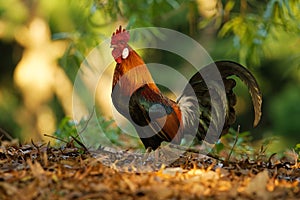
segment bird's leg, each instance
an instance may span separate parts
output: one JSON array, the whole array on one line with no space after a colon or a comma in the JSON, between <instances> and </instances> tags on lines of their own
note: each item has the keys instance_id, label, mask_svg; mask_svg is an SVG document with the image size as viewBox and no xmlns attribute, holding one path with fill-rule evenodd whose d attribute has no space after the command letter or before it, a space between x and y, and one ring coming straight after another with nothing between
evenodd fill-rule
<instances>
[{"instance_id":1,"label":"bird's leg","mask_svg":"<svg viewBox=\"0 0 300 200\"><path fill-rule=\"evenodd\" d=\"M149 157L151 152L152 152L153 149L151 147L147 147L143 157L142 160L143 165L147 159L148 160Z\"/></svg>"},{"instance_id":2,"label":"bird's leg","mask_svg":"<svg viewBox=\"0 0 300 200\"><path fill-rule=\"evenodd\" d=\"M149 154L153 149L151 147L147 147L146 152L147 153Z\"/></svg>"},{"instance_id":3,"label":"bird's leg","mask_svg":"<svg viewBox=\"0 0 300 200\"><path fill-rule=\"evenodd\" d=\"M160 153L162 153L162 149L160 145L156 150L154 150L150 147L147 148L142 160L142 163L145 164L150 161L152 165L153 164L156 168L157 166L160 162Z\"/></svg>"}]
</instances>

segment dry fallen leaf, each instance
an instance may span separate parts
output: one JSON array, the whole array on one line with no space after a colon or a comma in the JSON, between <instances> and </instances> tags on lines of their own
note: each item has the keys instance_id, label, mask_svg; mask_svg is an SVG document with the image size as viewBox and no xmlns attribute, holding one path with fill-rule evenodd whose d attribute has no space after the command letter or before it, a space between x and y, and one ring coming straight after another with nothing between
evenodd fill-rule
<instances>
[{"instance_id":1,"label":"dry fallen leaf","mask_svg":"<svg viewBox=\"0 0 300 200\"><path fill-rule=\"evenodd\" d=\"M252 179L246 187L244 192L250 196L251 196L255 195L261 199L269 199L270 194L267 190L267 184L269 180L268 170L265 170L259 173L253 178Z\"/></svg>"},{"instance_id":2,"label":"dry fallen leaf","mask_svg":"<svg viewBox=\"0 0 300 200\"><path fill-rule=\"evenodd\" d=\"M298 167L290 163L283 163L277 162L269 166L265 163L252 161L243 161L233 164L226 164L210 158L192 153L183 155L169 166L164 164L160 159L156 160L155 155L149 155L145 158L144 154L129 151L111 152L104 150L100 150L97 155L77 152L73 147L65 147L63 151L59 148L45 147L38 143L26 145L11 144L7 143L0 143L0 199L97 199L250 199L300 199L299 178L300 171Z\"/></svg>"}]
</instances>

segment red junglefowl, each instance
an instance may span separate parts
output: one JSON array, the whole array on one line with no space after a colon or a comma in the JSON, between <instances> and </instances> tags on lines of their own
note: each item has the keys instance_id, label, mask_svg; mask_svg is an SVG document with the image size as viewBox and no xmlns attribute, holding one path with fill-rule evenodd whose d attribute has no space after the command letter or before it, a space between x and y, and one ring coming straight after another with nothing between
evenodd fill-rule
<instances>
[{"instance_id":1,"label":"red junglefowl","mask_svg":"<svg viewBox=\"0 0 300 200\"><path fill-rule=\"evenodd\" d=\"M146 65L141 57L128 44L130 36L128 32L120 26L112 36L111 41L112 54L117 64L114 73L112 87L112 101L116 109L133 124L145 148L157 149L163 141L180 144L182 138L187 134L193 134L200 141L205 141L209 143L213 143L217 141L221 135L227 133L231 125L235 122L236 118L234 107L236 103L236 97L233 92L236 82L228 77L234 75L238 77L247 85L252 98L255 113L254 126L260 121L261 113L262 96L258 85L252 74L245 68L237 63L229 61L219 61L211 64L201 69L190 79L181 96L175 101L164 96L153 80L151 75ZM209 88L201 75L210 74L215 65L221 76L220 81L210 81L213 86ZM220 95L220 90L222 85L225 98ZM211 99L213 93L217 94Z\"/></svg>"}]
</instances>

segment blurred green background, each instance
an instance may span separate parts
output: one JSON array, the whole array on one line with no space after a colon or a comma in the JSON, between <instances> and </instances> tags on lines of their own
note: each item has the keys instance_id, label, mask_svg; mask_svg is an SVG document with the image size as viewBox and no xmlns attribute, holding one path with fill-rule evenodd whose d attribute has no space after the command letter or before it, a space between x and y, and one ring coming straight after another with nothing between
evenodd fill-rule
<instances>
[{"instance_id":1,"label":"blurred green background","mask_svg":"<svg viewBox=\"0 0 300 200\"><path fill-rule=\"evenodd\" d=\"M251 129L253 118L252 107L247 90L242 86L238 86L236 90L238 94L238 121L243 131L250 129L254 138L258 139L275 136L279 138L277 148L294 147L300 140L300 0L294 0L213 0L209 1L201 0L190 1L176 0L143 0L139 1L127 0L90 0L84 1L62 0L7 0L0 2L0 132L4 131L24 141L42 138L44 133L51 135L57 128L60 121L66 116L72 117L72 88L75 77L81 63L91 50L105 38L109 37L114 30L121 24L129 29L133 28L151 26L164 27L179 31L197 40L210 54L215 61L223 59L237 61L248 67L256 76L260 84L263 94L263 114L262 121L256 129ZM155 61L179 68L183 67L167 55L155 52L144 56L146 61ZM101 88L101 94L97 101L99 112L108 119L111 114L106 104L110 88ZM107 85L111 86L110 79L113 71L107 70Z\"/></svg>"}]
</instances>

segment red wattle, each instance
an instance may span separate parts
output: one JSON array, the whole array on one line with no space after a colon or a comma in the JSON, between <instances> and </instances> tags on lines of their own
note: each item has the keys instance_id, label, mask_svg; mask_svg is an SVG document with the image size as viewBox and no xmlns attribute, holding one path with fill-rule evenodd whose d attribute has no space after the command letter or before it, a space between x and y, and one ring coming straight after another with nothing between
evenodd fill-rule
<instances>
[{"instance_id":1,"label":"red wattle","mask_svg":"<svg viewBox=\"0 0 300 200\"><path fill-rule=\"evenodd\" d=\"M120 57L119 57L114 60L118 63L121 63L122 62L122 58Z\"/></svg>"}]
</instances>

